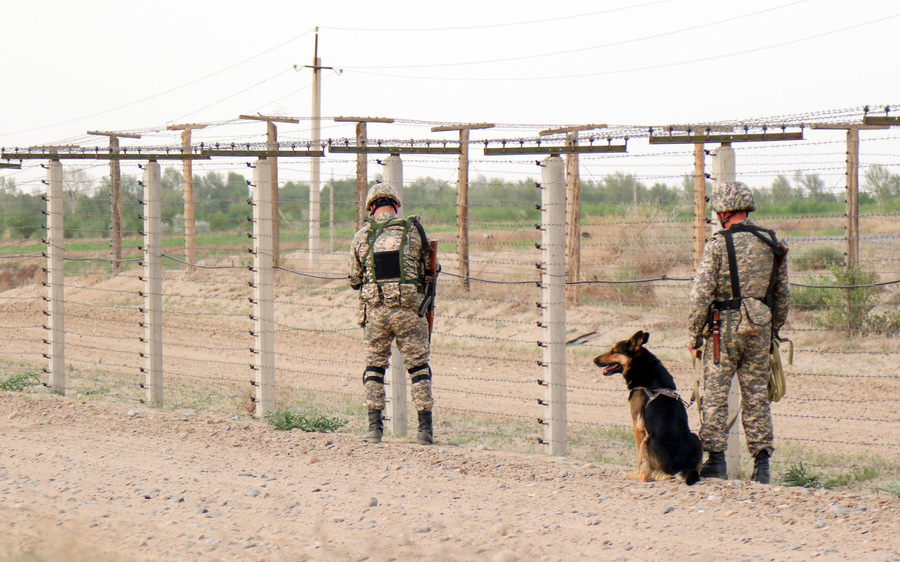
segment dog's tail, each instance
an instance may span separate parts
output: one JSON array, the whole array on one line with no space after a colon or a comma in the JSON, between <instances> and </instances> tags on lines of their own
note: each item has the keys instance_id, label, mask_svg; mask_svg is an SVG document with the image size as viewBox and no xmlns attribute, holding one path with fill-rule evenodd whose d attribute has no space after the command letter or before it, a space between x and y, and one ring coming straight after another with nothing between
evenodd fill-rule
<instances>
[{"instance_id":1,"label":"dog's tail","mask_svg":"<svg viewBox=\"0 0 900 562\"><path fill-rule=\"evenodd\" d=\"M682 472L681 475L684 479L685 484L692 485L699 481L700 479L699 471L695 468Z\"/></svg>"}]
</instances>

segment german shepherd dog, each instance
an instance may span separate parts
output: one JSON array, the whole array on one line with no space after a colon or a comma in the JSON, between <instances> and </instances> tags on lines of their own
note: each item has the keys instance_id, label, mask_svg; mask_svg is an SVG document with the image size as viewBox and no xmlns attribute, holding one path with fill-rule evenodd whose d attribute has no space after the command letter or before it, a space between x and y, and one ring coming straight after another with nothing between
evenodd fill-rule
<instances>
[{"instance_id":1,"label":"german shepherd dog","mask_svg":"<svg viewBox=\"0 0 900 562\"><path fill-rule=\"evenodd\" d=\"M629 474L628 478L643 482L670 479L677 474L682 476L686 484L691 485L698 481L702 457L701 443L697 435L690 431L686 407L675 392L676 386L672 376L657 357L644 347L650 334L639 330L630 339L617 342L609 351L595 358L594 363L603 370L605 376L622 373L629 391L629 401L638 458L637 472Z\"/></svg>"}]
</instances>

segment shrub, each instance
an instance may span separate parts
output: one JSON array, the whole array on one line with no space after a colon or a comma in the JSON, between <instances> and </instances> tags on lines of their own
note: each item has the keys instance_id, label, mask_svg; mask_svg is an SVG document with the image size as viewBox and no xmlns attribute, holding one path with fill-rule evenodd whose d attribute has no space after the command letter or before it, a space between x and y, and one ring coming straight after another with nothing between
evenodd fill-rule
<instances>
[{"instance_id":1,"label":"shrub","mask_svg":"<svg viewBox=\"0 0 900 562\"><path fill-rule=\"evenodd\" d=\"M40 384L40 380L38 374L27 372L12 374L0 382L0 390L13 391L21 391L28 387L31 387Z\"/></svg>"},{"instance_id":2,"label":"shrub","mask_svg":"<svg viewBox=\"0 0 900 562\"><path fill-rule=\"evenodd\" d=\"M799 271L818 270L826 269L833 266L841 266L844 262L844 257L842 251L832 246L821 245L806 247L795 256L791 256L790 265Z\"/></svg>"},{"instance_id":3,"label":"shrub","mask_svg":"<svg viewBox=\"0 0 900 562\"><path fill-rule=\"evenodd\" d=\"M330 417L314 412L302 412L294 410L282 410L274 412L269 412L266 417L269 424L273 426L276 430L285 430L300 429L307 432L314 432L327 433L336 431L342 428L348 424L347 420L334 417Z\"/></svg>"}]
</instances>

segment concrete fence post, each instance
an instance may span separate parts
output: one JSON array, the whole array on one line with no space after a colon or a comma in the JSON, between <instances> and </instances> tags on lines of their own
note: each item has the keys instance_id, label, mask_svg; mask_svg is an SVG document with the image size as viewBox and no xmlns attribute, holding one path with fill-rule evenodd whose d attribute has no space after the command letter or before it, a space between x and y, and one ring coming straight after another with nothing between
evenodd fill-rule
<instances>
[{"instance_id":1,"label":"concrete fence post","mask_svg":"<svg viewBox=\"0 0 900 562\"><path fill-rule=\"evenodd\" d=\"M254 333L254 348L255 362L252 367L255 371L256 402L255 417L262 418L275 409L274 336L274 293L272 192L274 188L272 179L271 164L267 159L259 158L255 164L252 194L253 220L253 296L250 301L253 305Z\"/></svg>"},{"instance_id":2,"label":"concrete fence post","mask_svg":"<svg viewBox=\"0 0 900 562\"><path fill-rule=\"evenodd\" d=\"M163 392L162 293L161 240L161 192L160 165L155 161L150 161L144 168L143 182L144 196L143 229L144 233L143 248L143 292L144 336L145 351L143 355L145 362L144 366L146 398L149 403L158 406L163 405Z\"/></svg>"},{"instance_id":3,"label":"concrete fence post","mask_svg":"<svg viewBox=\"0 0 900 562\"><path fill-rule=\"evenodd\" d=\"M54 159L49 162L48 175L47 220L47 236L46 241L48 270L47 274L49 326L47 328L49 332L48 368L51 392L65 396L66 378L65 367L64 276L64 199L62 165L58 159Z\"/></svg>"},{"instance_id":4,"label":"concrete fence post","mask_svg":"<svg viewBox=\"0 0 900 562\"><path fill-rule=\"evenodd\" d=\"M729 431L727 439L726 459L728 479L738 479L740 475L740 464L741 448L740 437L742 424L740 418L740 390L737 377L733 375L727 401L728 411L728 420L734 418L735 422ZM713 180L717 183L736 181L736 159L734 150L729 143L724 143L711 152L712 159L711 166ZM714 232L719 230L720 226L713 212L711 228Z\"/></svg>"},{"instance_id":5,"label":"concrete fence post","mask_svg":"<svg viewBox=\"0 0 900 562\"><path fill-rule=\"evenodd\" d=\"M387 425L393 436L404 435L408 432L408 404L407 397L408 391L407 374L403 366L403 357L394 341L391 349L390 368L387 373L386 384L386 409ZM384 171L383 176L385 182L393 185L401 198L402 204L403 191L403 184L402 161L399 155L392 154L383 161ZM403 216L403 209L402 205L398 212L398 216Z\"/></svg>"},{"instance_id":6,"label":"concrete fence post","mask_svg":"<svg viewBox=\"0 0 900 562\"><path fill-rule=\"evenodd\" d=\"M545 391L544 408L545 444L549 444L549 452L554 455L565 455L567 450L567 397L565 333L566 325L566 190L564 161L557 154L543 159L541 190L542 199L541 252L542 325L548 336L542 341Z\"/></svg>"}]
</instances>

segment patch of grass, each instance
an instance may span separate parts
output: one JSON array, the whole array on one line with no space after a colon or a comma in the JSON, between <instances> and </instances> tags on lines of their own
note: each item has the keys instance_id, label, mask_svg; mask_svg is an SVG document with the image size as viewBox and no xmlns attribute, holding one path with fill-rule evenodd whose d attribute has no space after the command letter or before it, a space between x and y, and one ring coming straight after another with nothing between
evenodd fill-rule
<instances>
[{"instance_id":1,"label":"patch of grass","mask_svg":"<svg viewBox=\"0 0 900 562\"><path fill-rule=\"evenodd\" d=\"M808 488L826 488L830 486L824 482L821 476L805 466L801 463L791 465L785 474L782 479L785 486L801 487Z\"/></svg>"},{"instance_id":2,"label":"patch of grass","mask_svg":"<svg viewBox=\"0 0 900 562\"><path fill-rule=\"evenodd\" d=\"M13 391L22 391L26 388L39 385L40 383L40 378L36 373L30 372L20 372L8 376L4 379L0 381L0 390Z\"/></svg>"},{"instance_id":3,"label":"patch of grass","mask_svg":"<svg viewBox=\"0 0 900 562\"><path fill-rule=\"evenodd\" d=\"M829 487L843 487L855 483L860 483L878 479L881 473L876 469L872 467L864 467L862 468L855 468L848 472L840 474L828 480Z\"/></svg>"},{"instance_id":4,"label":"patch of grass","mask_svg":"<svg viewBox=\"0 0 900 562\"><path fill-rule=\"evenodd\" d=\"M300 429L306 432L312 432L327 433L334 432L346 426L349 421L335 417L330 417L318 413L314 411L306 412L302 412L298 410L279 410L279 411L267 413L266 418L269 424L273 426L275 430L282 430L289 431L293 429Z\"/></svg>"},{"instance_id":5,"label":"patch of grass","mask_svg":"<svg viewBox=\"0 0 900 562\"><path fill-rule=\"evenodd\" d=\"M873 491L879 492L886 493L895 497L900 498L900 484L894 483L880 486L872 487Z\"/></svg>"}]
</instances>

